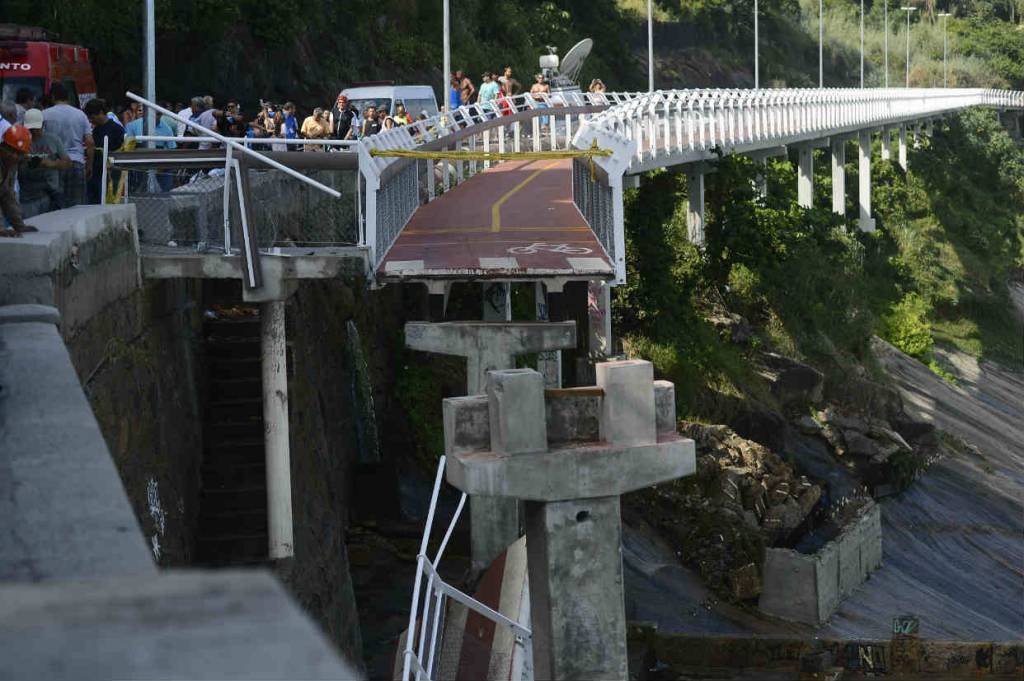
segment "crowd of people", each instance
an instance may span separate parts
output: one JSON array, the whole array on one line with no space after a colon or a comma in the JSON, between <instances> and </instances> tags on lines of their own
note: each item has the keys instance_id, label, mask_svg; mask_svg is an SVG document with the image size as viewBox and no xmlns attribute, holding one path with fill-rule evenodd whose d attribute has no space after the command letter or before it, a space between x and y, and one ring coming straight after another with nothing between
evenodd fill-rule
<instances>
[{"instance_id":1,"label":"crowd of people","mask_svg":"<svg viewBox=\"0 0 1024 681\"><path fill-rule=\"evenodd\" d=\"M14 100L0 103L0 237L16 237L35 229L24 220L46 212L85 203L100 203L106 188L102 186L103 146L112 151L132 147L145 131L144 105L134 102L112 108L102 99L90 99L80 108L69 100L69 93L62 83L54 83L45 101L37 102L32 90L19 89ZM296 105L290 101L280 105L264 100L255 115L246 114L237 100L229 100L219 107L212 96L194 96L188 104L160 102L161 109L177 112L178 120L158 113L149 135L167 139L147 142L157 148L175 149L179 146L206 150L219 145L203 132L183 123L181 118L228 138L246 138L254 150L325 152L339 147L323 140L357 140L429 117L424 110L415 115L398 101L378 107L368 103L361 112L341 93L330 107L315 107L301 122ZM461 69L451 74L448 103L450 109L471 105L489 116L513 114L512 98L523 93L524 86L514 77L512 67L506 66L501 74L483 72L479 89ZM542 106L551 86L540 72L527 92ZM604 93L604 84L596 79L590 83L589 93ZM157 178L164 191L170 189L174 178L164 175ZM114 186L118 183L117 173L111 173ZM195 143L180 139L197 136Z\"/></svg>"}]
</instances>

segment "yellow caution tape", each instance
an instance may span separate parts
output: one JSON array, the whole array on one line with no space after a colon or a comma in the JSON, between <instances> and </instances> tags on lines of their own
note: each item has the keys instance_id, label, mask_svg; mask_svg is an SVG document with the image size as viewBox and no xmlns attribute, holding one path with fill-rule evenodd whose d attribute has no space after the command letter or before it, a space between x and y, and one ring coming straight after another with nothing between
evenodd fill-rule
<instances>
[{"instance_id":1,"label":"yellow caution tape","mask_svg":"<svg viewBox=\"0 0 1024 681\"><path fill-rule=\"evenodd\" d=\"M374 157L387 157L463 161L551 160L575 158L589 158L592 178L595 176L594 157L610 157L614 154L611 150L598 148L596 139L590 148L582 150L566 150L511 152L498 152L467 150L449 151L440 150L436 151L426 151L403 149L381 149L371 148L368 153Z\"/></svg>"}]
</instances>

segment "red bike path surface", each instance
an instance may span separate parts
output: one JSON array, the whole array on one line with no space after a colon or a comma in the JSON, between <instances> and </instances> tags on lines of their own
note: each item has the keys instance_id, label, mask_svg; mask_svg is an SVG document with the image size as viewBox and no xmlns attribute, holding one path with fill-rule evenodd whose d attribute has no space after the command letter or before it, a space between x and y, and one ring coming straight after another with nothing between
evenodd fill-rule
<instances>
[{"instance_id":1,"label":"red bike path surface","mask_svg":"<svg viewBox=\"0 0 1024 681\"><path fill-rule=\"evenodd\" d=\"M614 278L614 269L609 257L572 199L572 160L507 161L485 170L417 209L379 266L376 276L384 282L414 279L533 279L552 277L601 280Z\"/></svg>"}]
</instances>

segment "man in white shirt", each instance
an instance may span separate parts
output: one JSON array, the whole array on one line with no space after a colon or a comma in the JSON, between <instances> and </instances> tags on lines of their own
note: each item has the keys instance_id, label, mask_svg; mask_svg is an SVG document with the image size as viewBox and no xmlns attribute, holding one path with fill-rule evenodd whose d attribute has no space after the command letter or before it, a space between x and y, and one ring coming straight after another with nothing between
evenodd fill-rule
<instances>
[{"instance_id":1,"label":"man in white shirt","mask_svg":"<svg viewBox=\"0 0 1024 681\"><path fill-rule=\"evenodd\" d=\"M53 83L50 94L54 102L53 106L43 111L45 129L61 141L72 164L71 168L62 172L62 206L68 207L85 203L85 187L87 179L91 176L95 147L92 135L92 125L85 114L79 109L68 104L68 92L62 83Z\"/></svg>"}]
</instances>

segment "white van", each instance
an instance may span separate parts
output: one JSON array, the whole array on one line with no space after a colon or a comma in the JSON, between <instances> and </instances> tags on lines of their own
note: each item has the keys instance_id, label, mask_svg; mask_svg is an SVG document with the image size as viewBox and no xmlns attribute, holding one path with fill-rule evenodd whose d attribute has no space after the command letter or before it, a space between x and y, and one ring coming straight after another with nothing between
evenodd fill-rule
<instances>
[{"instance_id":1,"label":"white van","mask_svg":"<svg viewBox=\"0 0 1024 681\"><path fill-rule=\"evenodd\" d=\"M425 85L369 85L344 89L340 94L348 97L350 105L361 115L371 105L378 110L385 107L392 116L398 104L403 104L407 112L413 119L417 119L423 112L429 117L439 112L433 88Z\"/></svg>"}]
</instances>

